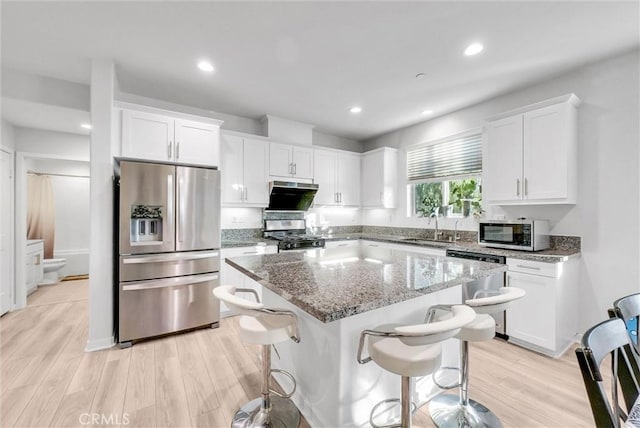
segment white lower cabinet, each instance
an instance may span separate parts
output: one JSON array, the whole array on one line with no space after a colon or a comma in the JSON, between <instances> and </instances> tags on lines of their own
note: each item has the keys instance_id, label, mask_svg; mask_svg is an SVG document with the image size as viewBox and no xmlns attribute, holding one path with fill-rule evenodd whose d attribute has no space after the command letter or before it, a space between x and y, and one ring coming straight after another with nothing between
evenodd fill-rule
<instances>
[{"instance_id":1,"label":"white lower cabinet","mask_svg":"<svg viewBox=\"0 0 640 428\"><path fill-rule=\"evenodd\" d=\"M578 262L574 259L560 263L544 263L508 258L507 262L509 269L507 276L507 285L523 289L527 293L524 297L514 302L507 311L506 330L510 342L553 357L559 357L575 342L578 332L577 308Z\"/></svg>"},{"instance_id":2,"label":"white lower cabinet","mask_svg":"<svg viewBox=\"0 0 640 428\"><path fill-rule=\"evenodd\" d=\"M43 279L44 246L43 241L39 240L27 244L26 255L25 278L27 294L36 290L37 286Z\"/></svg>"},{"instance_id":3,"label":"white lower cabinet","mask_svg":"<svg viewBox=\"0 0 640 428\"><path fill-rule=\"evenodd\" d=\"M355 239L350 240L330 241L329 241L325 243L325 248L336 248L343 247L341 248L348 247L356 247L360 246L360 240L356 239Z\"/></svg>"},{"instance_id":4,"label":"white lower cabinet","mask_svg":"<svg viewBox=\"0 0 640 428\"><path fill-rule=\"evenodd\" d=\"M276 253L278 247L274 245L254 245L256 246L225 248L221 250L220 271L220 285L232 285L238 288L250 288L256 291L262 300L262 286L258 283L226 263L226 258ZM231 311L225 304L221 302L220 314L223 317L235 315L235 312ZM250 293L238 293L239 296L250 300L254 300L254 296Z\"/></svg>"}]
</instances>

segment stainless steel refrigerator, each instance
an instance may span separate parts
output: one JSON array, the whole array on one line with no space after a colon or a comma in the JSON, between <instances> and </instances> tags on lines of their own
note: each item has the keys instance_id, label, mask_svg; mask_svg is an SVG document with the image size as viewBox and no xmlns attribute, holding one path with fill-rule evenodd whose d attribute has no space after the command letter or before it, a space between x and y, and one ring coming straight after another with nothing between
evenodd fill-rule
<instances>
[{"instance_id":1,"label":"stainless steel refrigerator","mask_svg":"<svg viewBox=\"0 0 640 428\"><path fill-rule=\"evenodd\" d=\"M218 170L213 169L121 160L116 167L116 207L117 211L116 232L119 263L117 267L117 328L119 344L124 347L139 339L156 336L207 325L215 327L219 324L219 305L211 292L219 283L220 211L220 176Z\"/></svg>"}]
</instances>

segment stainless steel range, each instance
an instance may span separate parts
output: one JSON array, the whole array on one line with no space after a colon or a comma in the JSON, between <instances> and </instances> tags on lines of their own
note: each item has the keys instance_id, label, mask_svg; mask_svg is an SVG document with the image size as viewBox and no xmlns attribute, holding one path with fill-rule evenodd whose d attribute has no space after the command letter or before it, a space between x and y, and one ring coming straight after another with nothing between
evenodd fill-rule
<instances>
[{"instance_id":1,"label":"stainless steel range","mask_svg":"<svg viewBox=\"0 0 640 428\"><path fill-rule=\"evenodd\" d=\"M315 235L306 234L306 221L303 219L264 219L264 237L271 239L278 240L278 251L305 250L325 247L325 241L322 237Z\"/></svg>"}]
</instances>

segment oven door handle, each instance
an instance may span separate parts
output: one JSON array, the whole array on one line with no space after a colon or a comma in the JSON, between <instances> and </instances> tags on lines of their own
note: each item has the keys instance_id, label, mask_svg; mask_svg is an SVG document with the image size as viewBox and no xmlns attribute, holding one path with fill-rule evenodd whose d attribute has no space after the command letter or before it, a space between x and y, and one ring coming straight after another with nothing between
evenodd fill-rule
<instances>
[{"instance_id":1,"label":"oven door handle","mask_svg":"<svg viewBox=\"0 0 640 428\"><path fill-rule=\"evenodd\" d=\"M141 281L135 283L121 286L123 291L136 291L149 289L164 288L194 284L216 280L219 278L219 274L207 274L203 275L195 275L161 279Z\"/></svg>"}]
</instances>

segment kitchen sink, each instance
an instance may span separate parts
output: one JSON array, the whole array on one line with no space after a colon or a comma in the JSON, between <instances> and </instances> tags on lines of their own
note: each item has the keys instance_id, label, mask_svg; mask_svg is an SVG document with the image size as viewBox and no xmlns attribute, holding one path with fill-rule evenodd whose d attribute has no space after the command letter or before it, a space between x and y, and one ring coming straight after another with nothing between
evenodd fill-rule
<instances>
[{"instance_id":1,"label":"kitchen sink","mask_svg":"<svg viewBox=\"0 0 640 428\"><path fill-rule=\"evenodd\" d=\"M425 245L438 246L446 246L451 244L451 242L442 240L436 240L421 238L412 238L406 237L408 238L400 238L401 241Z\"/></svg>"}]
</instances>

